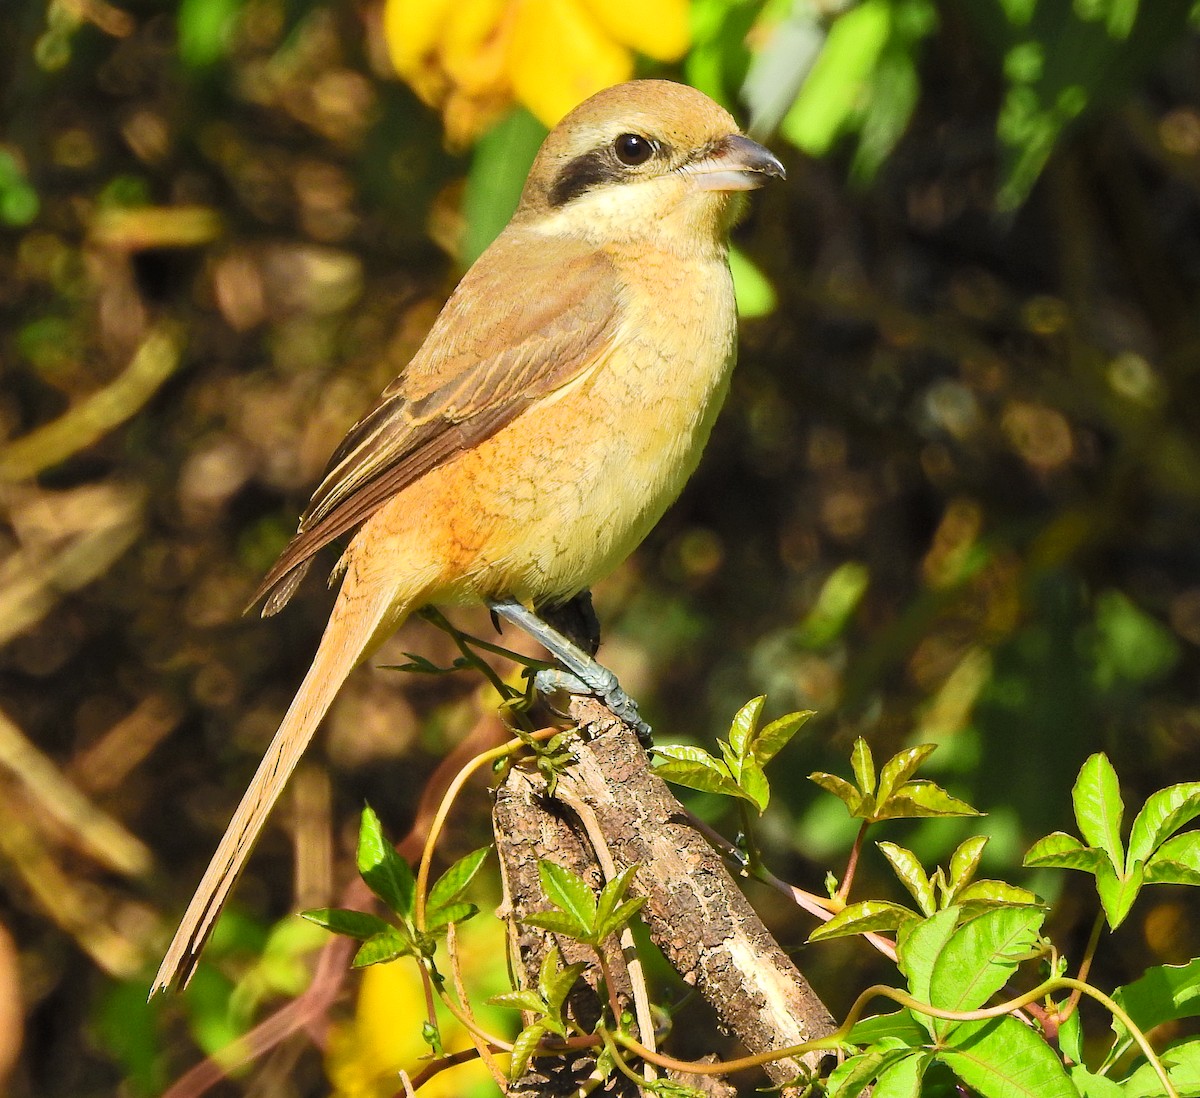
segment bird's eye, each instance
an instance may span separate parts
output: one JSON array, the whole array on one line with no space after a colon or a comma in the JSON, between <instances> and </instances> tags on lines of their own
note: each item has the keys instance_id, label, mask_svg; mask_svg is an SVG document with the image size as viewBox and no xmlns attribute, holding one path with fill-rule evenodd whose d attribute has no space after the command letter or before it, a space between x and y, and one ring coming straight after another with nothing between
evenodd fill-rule
<instances>
[{"instance_id":1,"label":"bird's eye","mask_svg":"<svg viewBox=\"0 0 1200 1098\"><path fill-rule=\"evenodd\" d=\"M637 166L645 163L653 156L655 149L654 144L647 138L634 133L625 133L616 138L613 144L613 149L618 160L623 164L629 166Z\"/></svg>"}]
</instances>

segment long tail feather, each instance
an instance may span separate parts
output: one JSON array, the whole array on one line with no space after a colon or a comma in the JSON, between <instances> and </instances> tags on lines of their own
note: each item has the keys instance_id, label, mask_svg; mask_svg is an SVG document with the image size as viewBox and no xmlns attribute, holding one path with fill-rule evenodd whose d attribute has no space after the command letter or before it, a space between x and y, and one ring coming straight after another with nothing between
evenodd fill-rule
<instances>
[{"instance_id":1,"label":"long tail feather","mask_svg":"<svg viewBox=\"0 0 1200 1098\"><path fill-rule=\"evenodd\" d=\"M392 604L392 591L364 590L348 575L311 666L238 807L186 911L152 984L150 996L176 983L186 987L200 953L222 907L241 872L274 805L341 686L362 655Z\"/></svg>"}]
</instances>

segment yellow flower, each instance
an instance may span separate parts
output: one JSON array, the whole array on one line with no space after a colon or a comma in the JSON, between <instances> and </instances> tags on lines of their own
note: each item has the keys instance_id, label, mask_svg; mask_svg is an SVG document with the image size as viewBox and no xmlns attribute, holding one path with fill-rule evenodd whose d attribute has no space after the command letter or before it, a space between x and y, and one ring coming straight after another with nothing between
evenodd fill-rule
<instances>
[{"instance_id":1,"label":"yellow flower","mask_svg":"<svg viewBox=\"0 0 1200 1098\"><path fill-rule=\"evenodd\" d=\"M390 1098L400 1090L399 1071L404 1070L413 1078L428 1062L430 1050L422 1036L426 1005L422 983L414 960L407 958L372 966L363 971L354 1017L331 1031L326 1053L326 1071L333 1088L334 1098ZM491 995L508 989L503 924L494 919L479 918L463 925L459 934L459 955L467 986L477 1005ZM423 1098L469 1098L496 1095L496 1085L483 1063L474 1060L435 1075L418 1091ZM469 1040L462 1026L443 1010L439 1012L439 1029L447 1052L469 1047ZM476 1010L476 1018L490 1030L504 1036L519 1019L514 1012L485 1007Z\"/></svg>"},{"instance_id":2,"label":"yellow flower","mask_svg":"<svg viewBox=\"0 0 1200 1098\"><path fill-rule=\"evenodd\" d=\"M458 146L472 141L516 101L524 105L547 127L552 127L575 105L602 88L629 78L633 72L633 51L664 62L679 59L689 46L688 0L385 0L383 31L390 55L398 74L427 102L442 112L449 142Z\"/></svg>"}]
</instances>

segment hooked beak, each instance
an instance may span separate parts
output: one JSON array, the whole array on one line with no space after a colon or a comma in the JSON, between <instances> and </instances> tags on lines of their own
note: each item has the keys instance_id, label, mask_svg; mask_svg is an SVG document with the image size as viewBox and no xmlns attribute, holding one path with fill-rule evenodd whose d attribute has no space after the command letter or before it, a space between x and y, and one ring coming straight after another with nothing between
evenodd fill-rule
<instances>
[{"instance_id":1,"label":"hooked beak","mask_svg":"<svg viewBox=\"0 0 1200 1098\"><path fill-rule=\"evenodd\" d=\"M702 157L686 164L679 170L690 177L701 190L738 191L758 189L770 178L786 179L785 169L777 157L760 144L740 134L731 134L712 145Z\"/></svg>"}]
</instances>

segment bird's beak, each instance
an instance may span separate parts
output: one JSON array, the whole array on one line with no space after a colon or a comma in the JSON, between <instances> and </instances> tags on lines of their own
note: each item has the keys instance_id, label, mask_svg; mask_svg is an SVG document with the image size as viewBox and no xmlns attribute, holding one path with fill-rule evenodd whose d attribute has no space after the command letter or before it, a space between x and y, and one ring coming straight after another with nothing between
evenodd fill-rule
<instances>
[{"instance_id":1,"label":"bird's beak","mask_svg":"<svg viewBox=\"0 0 1200 1098\"><path fill-rule=\"evenodd\" d=\"M701 157L682 166L679 170L690 177L697 186L706 190L731 191L751 190L762 186L771 177L782 179L787 176L779 159L763 146L740 134L732 134L711 145Z\"/></svg>"}]
</instances>

